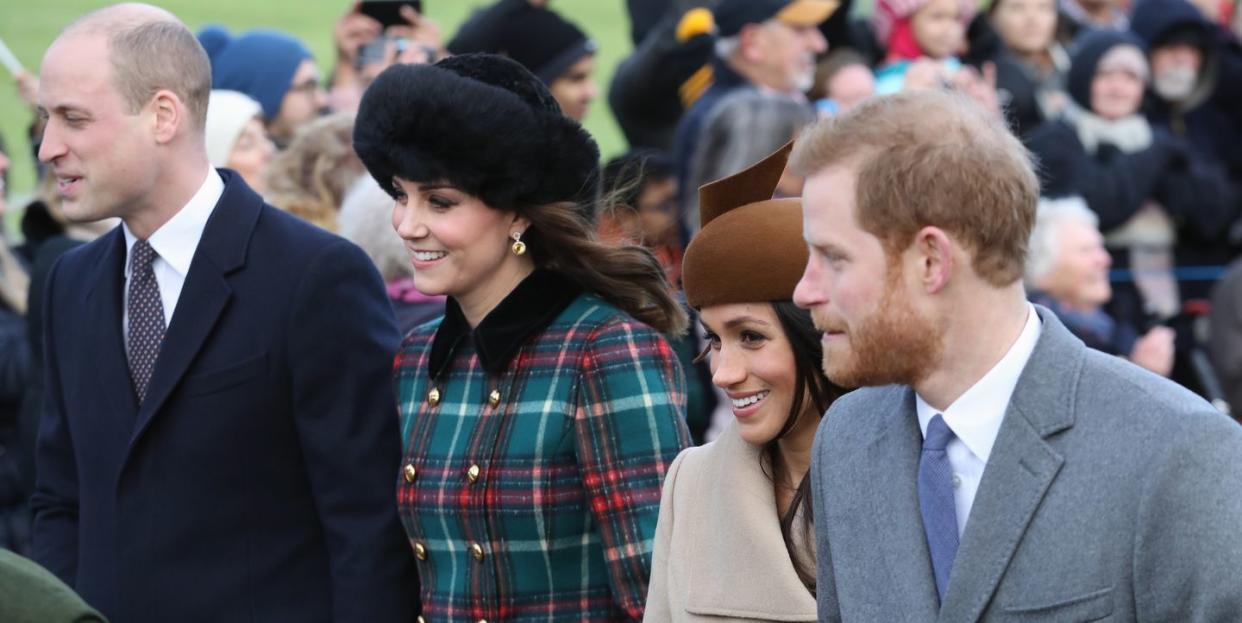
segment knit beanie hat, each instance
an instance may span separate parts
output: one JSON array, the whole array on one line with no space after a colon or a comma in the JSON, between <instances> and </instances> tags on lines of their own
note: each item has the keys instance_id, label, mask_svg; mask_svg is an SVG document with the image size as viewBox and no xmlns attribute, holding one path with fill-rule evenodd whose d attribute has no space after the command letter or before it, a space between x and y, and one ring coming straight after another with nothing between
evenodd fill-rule
<instances>
[{"instance_id":1,"label":"knit beanie hat","mask_svg":"<svg viewBox=\"0 0 1242 623\"><path fill-rule=\"evenodd\" d=\"M284 98L291 87L294 75L303 61L313 58L309 50L297 39L285 33L273 30L254 30L233 38L222 27L210 26L201 30L198 36L212 63L213 89L239 91L259 102L267 119L274 119L278 114Z\"/></svg>"},{"instance_id":2,"label":"knit beanie hat","mask_svg":"<svg viewBox=\"0 0 1242 623\"><path fill-rule=\"evenodd\" d=\"M212 167L225 167L235 144L249 121L262 114L261 104L241 92L222 90L213 90L210 95L206 121L205 139L208 157Z\"/></svg>"},{"instance_id":3,"label":"knit beanie hat","mask_svg":"<svg viewBox=\"0 0 1242 623\"><path fill-rule=\"evenodd\" d=\"M593 139L576 121L564 116L547 87L522 65L505 57L488 54L468 54L446 58L433 65L393 64L374 80L362 98L354 127L354 148L374 179L395 197L394 176L416 182L447 182L498 210L565 202L583 206L594 205L599 185L599 151Z\"/></svg>"},{"instance_id":4,"label":"knit beanie hat","mask_svg":"<svg viewBox=\"0 0 1242 623\"><path fill-rule=\"evenodd\" d=\"M1146 79L1147 67L1143 53L1144 45L1133 33L1111 29L1098 29L1086 32L1076 39L1071 54L1071 63L1067 78L1067 91L1076 104L1084 110L1091 111L1091 85L1097 73L1101 62L1113 49L1124 46L1131 48L1142 62L1142 70L1141 78ZM1133 53L1121 57L1113 56L1123 62L1133 62Z\"/></svg>"},{"instance_id":5,"label":"knit beanie hat","mask_svg":"<svg viewBox=\"0 0 1242 623\"><path fill-rule=\"evenodd\" d=\"M697 309L723 304L790 300L805 268L809 254L802 235L801 199L772 199L793 146L793 141L742 172L705 185L699 189L701 230L691 241L684 255L682 277L687 303Z\"/></svg>"},{"instance_id":6,"label":"knit beanie hat","mask_svg":"<svg viewBox=\"0 0 1242 623\"><path fill-rule=\"evenodd\" d=\"M596 52L596 45L584 32L552 10L534 6L527 0L502 0L492 6L477 12L459 29L458 33L448 44L447 49L454 54L489 53L507 56L524 66L546 84L550 85L578 61Z\"/></svg>"}]
</instances>

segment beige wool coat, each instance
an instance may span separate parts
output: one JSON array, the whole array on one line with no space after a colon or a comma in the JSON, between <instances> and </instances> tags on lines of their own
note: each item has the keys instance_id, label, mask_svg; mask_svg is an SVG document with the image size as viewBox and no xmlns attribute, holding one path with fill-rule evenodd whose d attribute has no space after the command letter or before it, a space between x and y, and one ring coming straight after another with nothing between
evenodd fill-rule
<instances>
[{"instance_id":1,"label":"beige wool coat","mask_svg":"<svg viewBox=\"0 0 1242 623\"><path fill-rule=\"evenodd\" d=\"M687 449L678 455L666 476L662 496L644 621L649 623L692 622L816 621L816 600L798 578L782 538L772 481L761 468L759 449L742 440L735 422L731 424L718 440L700 447ZM814 569L814 557L807 559ZM796 541L814 543L813 539Z\"/></svg>"}]
</instances>

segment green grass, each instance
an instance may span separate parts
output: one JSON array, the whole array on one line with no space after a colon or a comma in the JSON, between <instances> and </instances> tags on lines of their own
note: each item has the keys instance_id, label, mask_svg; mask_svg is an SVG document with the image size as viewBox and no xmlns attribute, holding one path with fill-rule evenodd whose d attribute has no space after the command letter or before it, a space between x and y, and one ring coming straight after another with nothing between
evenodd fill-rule
<instances>
[{"instance_id":1,"label":"green grass","mask_svg":"<svg viewBox=\"0 0 1242 623\"><path fill-rule=\"evenodd\" d=\"M343 0L155 0L156 4L176 13L193 31L209 23L222 24L234 30L262 27L279 28L300 37L313 51L323 73L333 65L332 25L351 2ZM584 123L599 143L605 158L621 152L627 146L607 107L605 92L614 68L631 50L628 18L622 0L552 0L553 7L582 28L599 43L596 76L602 94ZM37 72L43 53L63 27L81 14L112 3L94 0L0 0L0 35L30 72ZM34 187L34 165L25 133L33 116L19 99L11 78L0 68L0 130L13 161L10 177L10 205L18 209ZM490 4L489 0L424 0L428 15L439 23L447 41L474 8ZM18 210L13 208L7 216L15 220Z\"/></svg>"}]
</instances>

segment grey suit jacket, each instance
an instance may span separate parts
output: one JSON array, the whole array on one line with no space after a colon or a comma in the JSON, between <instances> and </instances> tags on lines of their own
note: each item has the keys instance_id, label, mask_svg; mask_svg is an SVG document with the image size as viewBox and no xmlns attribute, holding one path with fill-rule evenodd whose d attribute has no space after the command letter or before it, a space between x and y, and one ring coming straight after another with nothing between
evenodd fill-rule
<instances>
[{"instance_id":1,"label":"grey suit jacket","mask_svg":"<svg viewBox=\"0 0 1242 623\"><path fill-rule=\"evenodd\" d=\"M818 553L818 608L820 621L872 622L1077 621L1242 621L1242 428L1184 389L1124 361L1086 348L1046 309L1036 307L1043 322L1040 339L1015 389L981 482L958 551L944 603L939 607L918 504L916 482L921 444L913 391L905 385L863 389L837 400L820 425L813 453L812 480Z\"/></svg>"}]
</instances>

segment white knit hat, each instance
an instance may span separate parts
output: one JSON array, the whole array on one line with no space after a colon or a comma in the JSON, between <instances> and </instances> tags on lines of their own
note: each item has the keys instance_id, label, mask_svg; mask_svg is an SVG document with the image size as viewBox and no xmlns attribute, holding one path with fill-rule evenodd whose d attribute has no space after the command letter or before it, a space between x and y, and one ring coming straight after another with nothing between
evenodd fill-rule
<instances>
[{"instance_id":1,"label":"white knit hat","mask_svg":"<svg viewBox=\"0 0 1242 623\"><path fill-rule=\"evenodd\" d=\"M222 167L226 166L234 146L248 122L262 113L261 105L255 100L240 92L225 90L211 90L206 120L205 139L207 154L212 167Z\"/></svg>"},{"instance_id":2,"label":"white knit hat","mask_svg":"<svg viewBox=\"0 0 1242 623\"><path fill-rule=\"evenodd\" d=\"M1147 82L1149 78L1149 66L1145 54L1138 48L1132 45L1116 45L1107 51L1096 65L1096 73L1111 70L1120 70L1129 72L1141 81Z\"/></svg>"}]
</instances>

